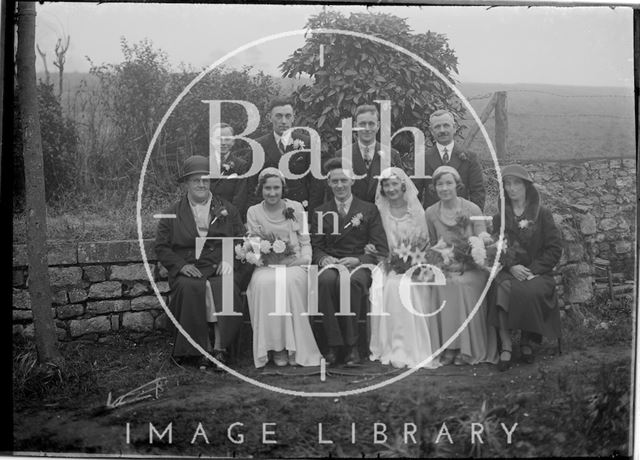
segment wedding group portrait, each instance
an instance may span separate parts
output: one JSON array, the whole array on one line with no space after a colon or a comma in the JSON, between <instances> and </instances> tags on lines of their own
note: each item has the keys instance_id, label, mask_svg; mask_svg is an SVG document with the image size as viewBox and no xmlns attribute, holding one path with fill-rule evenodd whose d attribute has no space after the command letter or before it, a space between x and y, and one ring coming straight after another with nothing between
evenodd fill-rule
<instances>
[{"instance_id":1,"label":"wedding group portrait","mask_svg":"<svg viewBox=\"0 0 640 460\"><path fill-rule=\"evenodd\" d=\"M12 454L303 457L381 456L390 457L631 455L633 440L636 232L636 150L634 102L634 22L639 13L631 8L459 7L444 6L79 4L5 4L2 16L11 19L15 61L14 90L4 98L11 114L10 155L4 155L5 204L12 212L12 335L12 434L4 451Z\"/></svg>"}]
</instances>

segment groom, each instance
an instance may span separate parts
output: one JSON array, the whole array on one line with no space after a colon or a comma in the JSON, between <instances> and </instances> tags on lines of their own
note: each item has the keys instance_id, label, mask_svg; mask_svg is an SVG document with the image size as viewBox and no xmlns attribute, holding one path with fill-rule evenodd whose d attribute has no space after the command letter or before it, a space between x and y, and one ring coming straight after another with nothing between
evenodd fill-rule
<instances>
[{"instance_id":1,"label":"groom","mask_svg":"<svg viewBox=\"0 0 640 460\"><path fill-rule=\"evenodd\" d=\"M362 306L366 301L365 295L371 283L371 273L366 267L353 271L362 264L377 264L376 255L365 254L364 247L371 242L376 248L377 254L384 257L388 252L387 240L377 207L352 195L353 173L351 165L338 158L332 158L325 163L328 184L333 196L329 201L318 207L312 215L311 225L313 253L313 263L318 265L320 269L330 267L320 273L318 281L318 297L319 310L323 315L323 326L329 349L324 358L329 365L336 364L340 355L344 356L345 364L352 365L361 362L357 348L358 334L357 322ZM355 316L335 316L340 310L340 281L338 269L333 267L343 265L350 273L350 308Z\"/></svg>"}]
</instances>

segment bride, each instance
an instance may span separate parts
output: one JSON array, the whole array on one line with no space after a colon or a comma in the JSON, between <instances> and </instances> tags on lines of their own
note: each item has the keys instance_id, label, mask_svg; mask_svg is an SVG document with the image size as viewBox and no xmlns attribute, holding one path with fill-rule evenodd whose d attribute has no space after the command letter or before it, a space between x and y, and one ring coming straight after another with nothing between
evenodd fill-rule
<instances>
[{"instance_id":1,"label":"bride","mask_svg":"<svg viewBox=\"0 0 640 460\"><path fill-rule=\"evenodd\" d=\"M406 367L416 367L432 355L432 350L438 349L439 337L437 330L437 323L430 317L420 316L430 312L427 304L430 297L427 286L415 284L409 288L412 305L403 306L399 290L402 274L398 274L393 271L386 273L382 270L375 270L370 292L371 310L371 320L370 359L399 368ZM390 252L399 247L401 242L421 237L428 241L428 233L424 211L419 201L416 187L403 170L396 167L386 168L381 174L376 192L375 203L379 210L387 237ZM433 359L421 366L435 369L439 364L437 360ZM386 316L375 315L382 312Z\"/></svg>"}]
</instances>

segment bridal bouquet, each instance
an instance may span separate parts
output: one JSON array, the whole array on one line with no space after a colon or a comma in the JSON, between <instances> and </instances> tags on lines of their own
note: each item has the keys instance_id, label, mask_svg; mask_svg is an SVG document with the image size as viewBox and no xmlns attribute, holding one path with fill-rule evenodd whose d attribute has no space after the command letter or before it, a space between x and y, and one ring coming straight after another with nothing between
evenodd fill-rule
<instances>
[{"instance_id":1,"label":"bridal bouquet","mask_svg":"<svg viewBox=\"0 0 640 460\"><path fill-rule=\"evenodd\" d=\"M295 254L293 246L287 241L280 239L273 235L266 238L254 237L244 237L244 243L235 245L235 250L236 258L243 262L246 262L258 266L277 265L285 259Z\"/></svg>"},{"instance_id":2,"label":"bridal bouquet","mask_svg":"<svg viewBox=\"0 0 640 460\"><path fill-rule=\"evenodd\" d=\"M405 238L401 240L397 247L391 249L389 255L383 262L383 267L387 273L393 271L397 274L403 274L414 266L421 264L442 267L445 260L444 255L437 248L429 246L428 240L423 237L414 237L412 238ZM429 270L422 267L411 275L414 280L424 280L434 274Z\"/></svg>"}]
</instances>

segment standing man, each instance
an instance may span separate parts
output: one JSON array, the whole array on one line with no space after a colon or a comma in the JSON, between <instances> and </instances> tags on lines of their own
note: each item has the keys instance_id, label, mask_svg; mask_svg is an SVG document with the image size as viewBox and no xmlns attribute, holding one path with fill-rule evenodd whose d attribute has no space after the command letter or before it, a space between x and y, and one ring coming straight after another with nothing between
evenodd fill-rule
<instances>
[{"instance_id":1,"label":"standing man","mask_svg":"<svg viewBox=\"0 0 640 460\"><path fill-rule=\"evenodd\" d=\"M426 175L431 176L439 166L446 165L453 167L458 171L463 185L463 190L459 191L457 195L473 202L483 210L485 201L485 190L482 169L477 157L473 152L465 151L454 141L455 123L452 113L445 110L438 110L430 115L430 131L436 143L434 147L427 150L425 154ZM423 207L427 208L438 201L436 193L431 180L425 180L421 192Z\"/></svg>"},{"instance_id":2,"label":"standing man","mask_svg":"<svg viewBox=\"0 0 640 460\"><path fill-rule=\"evenodd\" d=\"M288 133L284 135L286 131L292 127L295 119L293 104L288 99L278 98L269 103L268 112L273 130L268 134L255 140L263 147L265 154L265 160L261 171L269 167L278 168L281 156L291 151L309 148L310 141L308 136ZM322 180L314 178L310 171L300 179L286 179L286 197L301 203L309 213L323 202L324 189ZM290 158L289 169L294 174L300 174L309 169L310 165L310 152L299 152ZM255 191L258 181L259 173L249 179L248 183L250 196L249 207L260 202L262 197L256 195Z\"/></svg>"},{"instance_id":3,"label":"standing man","mask_svg":"<svg viewBox=\"0 0 640 460\"><path fill-rule=\"evenodd\" d=\"M330 267L320 273L318 279L318 299L319 311L323 313L322 320L328 347L325 357L327 363L332 366L343 356L346 365L353 365L361 362L357 347L358 339L358 328L357 321L366 299L365 294L371 283L371 273L367 267L357 268L363 264L377 264L377 257L370 253L365 253L365 245L372 244L380 257L385 257L388 253L387 239L379 212L375 204L360 199L352 195L353 178L349 165L338 158L331 158L324 166L328 174L327 181L333 197L318 208L312 215L311 223L313 255L312 262L321 268ZM350 310L354 316L335 316L340 310L340 293L341 279L338 269L344 267L349 271Z\"/></svg>"},{"instance_id":4,"label":"standing man","mask_svg":"<svg viewBox=\"0 0 640 460\"><path fill-rule=\"evenodd\" d=\"M399 153L394 148L389 152L382 149L381 144L375 140L379 127L379 113L376 105L362 105L356 108L355 118L357 134L357 141L352 144L352 164L355 175L367 175L361 179L356 179L352 189L353 194L362 200L374 203L376 188L378 184L377 176L381 173L381 156L391 155L390 166L396 166L403 169ZM336 153L336 157L342 158L342 149Z\"/></svg>"}]
</instances>

